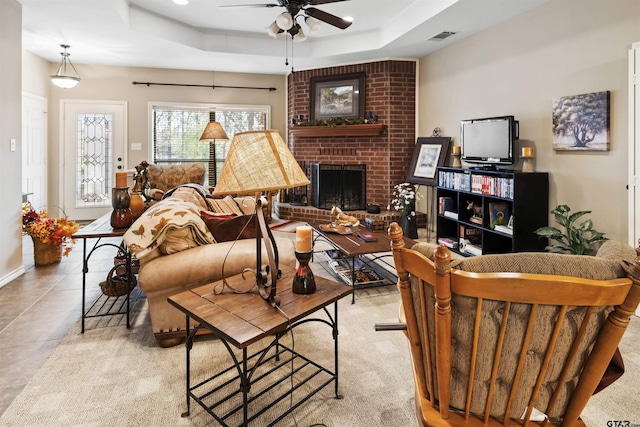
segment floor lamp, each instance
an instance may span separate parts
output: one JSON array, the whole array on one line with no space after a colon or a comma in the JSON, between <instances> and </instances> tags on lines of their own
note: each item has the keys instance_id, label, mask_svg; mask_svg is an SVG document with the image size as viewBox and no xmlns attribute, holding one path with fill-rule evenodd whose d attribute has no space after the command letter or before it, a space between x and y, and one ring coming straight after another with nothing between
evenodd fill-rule
<instances>
[{"instance_id":1,"label":"floor lamp","mask_svg":"<svg viewBox=\"0 0 640 427\"><path fill-rule=\"evenodd\" d=\"M306 185L310 183L306 175L302 170L276 129L235 133L219 179L214 191L214 195L255 195L257 220L256 245L256 267L254 271L256 282L260 295L274 307L280 304L276 295L276 284L279 274L277 248L272 234L264 218L263 208L268 205L262 193ZM262 265L262 242L264 242L269 264Z\"/></svg>"},{"instance_id":2,"label":"floor lamp","mask_svg":"<svg viewBox=\"0 0 640 427\"><path fill-rule=\"evenodd\" d=\"M210 147L209 158L209 178L208 180L209 186L216 187L216 166L215 143L216 140L227 140L229 139L226 133L220 123L214 121L209 123L208 123L199 141L209 142Z\"/></svg>"}]
</instances>

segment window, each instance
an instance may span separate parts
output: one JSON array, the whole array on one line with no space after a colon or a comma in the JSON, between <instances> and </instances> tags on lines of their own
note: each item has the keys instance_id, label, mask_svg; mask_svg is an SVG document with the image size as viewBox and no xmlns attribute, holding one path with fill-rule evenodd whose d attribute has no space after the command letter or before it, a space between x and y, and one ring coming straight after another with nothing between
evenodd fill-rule
<instances>
[{"instance_id":1,"label":"window","mask_svg":"<svg viewBox=\"0 0 640 427\"><path fill-rule=\"evenodd\" d=\"M190 104L192 105L152 105L152 164L183 164L193 162L206 162L209 185L215 186L234 135L239 132L268 129L270 119L270 106L248 106ZM217 141L213 144L202 143L199 139L209 121L216 121L220 123L230 139L226 141Z\"/></svg>"}]
</instances>

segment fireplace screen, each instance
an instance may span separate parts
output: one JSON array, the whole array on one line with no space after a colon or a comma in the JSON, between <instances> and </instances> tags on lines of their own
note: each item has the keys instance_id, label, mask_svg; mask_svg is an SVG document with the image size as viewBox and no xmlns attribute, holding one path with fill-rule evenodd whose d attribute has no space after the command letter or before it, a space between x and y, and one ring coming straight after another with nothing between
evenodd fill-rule
<instances>
[{"instance_id":1,"label":"fireplace screen","mask_svg":"<svg viewBox=\"0 0 640 427\"><path fill-rule=\"evenodd\" d=\"M310 163L311 199L311 204L315 207L321 209L330 209L334 206L338 206L343 210L364 210L366 207L366 165L334 165L330 164Z\"/></svg>"}]
</instances>

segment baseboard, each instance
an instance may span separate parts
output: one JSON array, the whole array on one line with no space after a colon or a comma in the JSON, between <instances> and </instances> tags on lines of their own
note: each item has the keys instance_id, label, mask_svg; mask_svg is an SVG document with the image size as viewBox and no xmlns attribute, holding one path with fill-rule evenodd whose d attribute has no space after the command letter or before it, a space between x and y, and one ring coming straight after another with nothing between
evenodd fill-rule
<instances>
[{"instance_id":1,"label":"baseboard","mask_svg":"<svg viewBox=\"0 0 640 427\"><path fill-rule=\"evenodd\" d=\"M0 279L0 288L9 283L18 277L24 274L25 272L24 266L22 266L17 269L1 278Z\"/></svg>"}]
</instances>

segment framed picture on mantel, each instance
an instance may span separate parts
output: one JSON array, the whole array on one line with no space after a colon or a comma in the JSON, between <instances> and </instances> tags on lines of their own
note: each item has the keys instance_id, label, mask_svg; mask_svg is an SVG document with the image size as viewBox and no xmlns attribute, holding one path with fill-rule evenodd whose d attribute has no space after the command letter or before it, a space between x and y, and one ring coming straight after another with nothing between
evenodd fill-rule
<instances>
[{"instance_id":1,"label":"framed picture on mantel","mask_svg":"<svg viewBox=\"0 0 640 427\"><path fill-rule=\"evenodd\" d=\"M433 186L437 186L437 167L444 164L450 141L450 137L419 137L415 146L407 181L413 183Z\"/></svg>"},{"instance_id":2,"label":"framed picture on mantel","mask_svg":"<svg viewBox=\"0 0 640 427\"><path fill-rule=\"evenodd\" d=\"M360 118L364 116L365 94L365 72L354 73L339 75L315 77L311 78L310 87L310 121L340 117L341 118Z\"/></svg>"}]
</instances>

